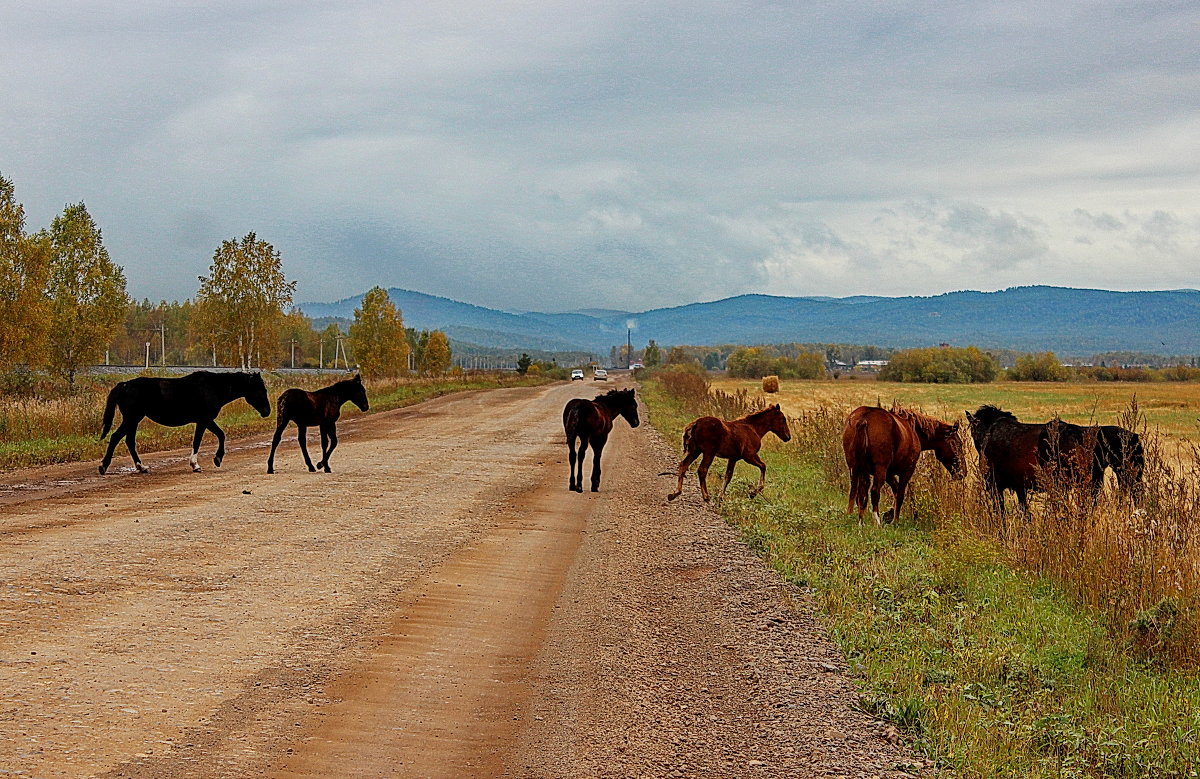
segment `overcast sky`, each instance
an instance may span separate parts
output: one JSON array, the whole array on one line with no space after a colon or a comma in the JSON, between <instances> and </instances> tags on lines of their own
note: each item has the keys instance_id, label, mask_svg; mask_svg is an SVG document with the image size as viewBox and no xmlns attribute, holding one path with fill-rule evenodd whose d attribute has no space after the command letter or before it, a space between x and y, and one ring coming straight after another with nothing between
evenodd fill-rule
<instances>
[{"instance_id":1,"label":"overcast sky","mask_svg":"<svg viewBox=\"0 0 1200 779\"><path fill-rule=\"evenodd\" d=\"M638 310L756 292L786 295L904 295L1037 284L1124 289L1200 288L1200 4L1193 2L674 2L280 1L206 0L191 2L8 0L0 5L0 173L14 181L30 230L45 226L68 203L85 201L136 297L179 299L192 296L220 241L253 231L279 249L300 301L342 299L377 284L407 288L498 308L550 310L602 307Z\"/></svg>"}]
</instances>

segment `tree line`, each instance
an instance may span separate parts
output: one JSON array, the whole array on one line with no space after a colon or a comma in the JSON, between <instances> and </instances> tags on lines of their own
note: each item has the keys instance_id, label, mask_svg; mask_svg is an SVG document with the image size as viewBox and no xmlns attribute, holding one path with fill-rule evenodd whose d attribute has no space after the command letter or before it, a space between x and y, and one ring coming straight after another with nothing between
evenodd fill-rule
<instances>
[{"instance_id":1,"label":"tree line","mask_svg":"<svg viewBox=\"0 0 1200 779\"><path fill-rule=\"evenodd\" d=\"M0 174L0 373L20 368L46 371L73 384L81 368L101 362L128 364L152 363L257 368L355 365L369 378L417 373L440 376L450 367L452 354L445 332L405 329L401 312L378 285L366 294L346 334L333 322L317 332L312 321L292 305L296 282L287 280L279 251L253 233L220 242L192 300L154 303L129 299L124 272L104 248L102 232L82 202L71 204L44 229L27 231L24 208L16 199L14 182Z\"/></svg>"}]
</instances>

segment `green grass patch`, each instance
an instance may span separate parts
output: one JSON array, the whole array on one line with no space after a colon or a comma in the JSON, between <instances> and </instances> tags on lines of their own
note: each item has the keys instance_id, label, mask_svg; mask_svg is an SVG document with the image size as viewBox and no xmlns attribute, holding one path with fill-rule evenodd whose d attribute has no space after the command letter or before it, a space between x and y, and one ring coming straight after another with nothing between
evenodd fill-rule
<instances>
[{"instance_id":1,"label":"green grass patch","mask_svg":"<svg viewBox=\"0 0 1200 779\"><path fill-rule=\"evenodd\" d=\"M1200 682L1191 672L1144 664L1115 639L1099 614L1075 603L1050 582L1008 567L998 546L954 524L934 528L907 520L880 529L845 512L845 485L829 483L818 463L804 452L770 439L763 451L769 467L766 492L755 500L747 499L753 468L735 479L720 513L739 530L744 541L788 580L812 592L855 677L863 709L907 732L916 747L936 763L966 777L1190 777L1200 776ZM694 416L650 381L642 389L652 423L670 440L678 441L683 427Z\"/></svg>"}]
</instances>

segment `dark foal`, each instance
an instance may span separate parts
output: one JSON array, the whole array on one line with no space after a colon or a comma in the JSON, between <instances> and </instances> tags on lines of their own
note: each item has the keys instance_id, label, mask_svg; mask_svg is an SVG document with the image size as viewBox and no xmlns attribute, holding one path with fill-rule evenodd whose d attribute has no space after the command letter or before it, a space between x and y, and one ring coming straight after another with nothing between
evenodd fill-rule
<instances>
[{"instance_id":1,"label":"dark foal","mask_svg":"<svg viewBox=\"0 0 1200 779\"><path fill-rule=\"evenodd\" d=\"M356 375L351 379L340 381L332 385L313 392L292 387L281 394L277 402L277 423L267 464L267 473L274 473L274 456L284 430L290 422L295 422L298 428L298 442L306 464L310 473L322 468L327 473L331 472L329 459L337 445L336 422L340 416L342 406L347 402L353 402L361 411L368 411L369 405L361 376ZM311 461L306 445L307 427L318 426L320 430L322 459L315 467Z\"/></svg>"},{"instance_id":2,"label":"dark foal","mask_svg":"<svg viewBox=\"0 0 1200 779\"><path fill-rule=\"evenodd\" d=\"M190 461L193 471L199 472L198 451L205 430L211 430L218 439L218 448L214 458L214 466L220 467L225 453L225 434L214 422L223 406L236 399L243 398L265 418L271 412L264 381L259 373L198 371L179 378L140 377L116 384L107 397L101 440L108 434L118 408L122 416L121 423L112 436L99 468L99 474L107 473L116 445L124 438L138 472L147 472L136 450L135 438L138 425L144 417L168 427L196 424Z\"/></svg>"},{"instance_id":3,"label":"dark foal","mask_svg":"<svg viewBox=\"0 0 1200 779\"><path fill-rule=\"evenodd\" d=\"M638 427L639 421L635 391L631 389L612 390L591 400L576 398L567 402L563 414L563 421L569 452L570 475L569 490L583 493L583 459L590 444L592 451L591 492L598 492L600 483L602 452L613 426L613 420L618 416L624 417L632 428Z\"/></svg>"},{"instance_id":4,"label":"dark foal","mask_svg":"<svg viewBox=\"0 0 1200 779\"><path fill-rule=\"evenodd\" d=\"M680 497L687 469L697 457L702 457L697 473L701 494L705 502L710 499L706 478L714 457L728 458L723 487L719 497L723 497L732 477L736 463L742 459L760 469L760 480L750 493L751 498L757 495L765 488L766 465L758 454L763 436L771 431L784 442L790 441L790 431L786 418L779 405L775 405L732 421L726 421L710 416L698 418L686 427L682 438L685 455L677 467L677 490L668 495L668 501Z\"/></svg>"},{"instance_id":5,"label":"dark foal","mask_svg":"<svg viewBox=\"0 0 1200 779\"><path fill-rule=\"evenodd\" d=\"M931 450L953 478L960 479L965 476L959 427L913 411L895 407L891 410L866 406L855 409L848 417L843 430L843 450L850 473L850 487L847 511L853 513L856 507L861 522L869 494L875 523L881 525L879 509L880 493L885 482L891 488L894 499L893 518L899 518L907 487L915 471L922 451Z\"/></svg>"}]
</instances>

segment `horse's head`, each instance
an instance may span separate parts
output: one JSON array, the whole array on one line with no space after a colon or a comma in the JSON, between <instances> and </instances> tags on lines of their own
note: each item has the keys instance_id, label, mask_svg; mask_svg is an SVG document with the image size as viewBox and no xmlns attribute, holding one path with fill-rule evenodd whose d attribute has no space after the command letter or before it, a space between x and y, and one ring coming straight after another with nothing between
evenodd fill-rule
<instances>
[{"instance_id":1,"label":"horse's head","mask_svg":"<svg viewBox=\"0 0 1200 779\"><path fill-rule=\"evenodd\" d=\"M268 416L272 413L265 383L260 373L248 373L242 375L246 378L243 386L244 392L243 396L250 405L264 417Z\"/></svg>"},{"instance_id":2,"label":"horse's head","mask_svg":"<svg viewBox=\"0 0 1200 779\"><path fill-rule=\"evenodd\" d=\"M967 410L966 414L973 442L977 450L982 452L982 448L992 428L997 422L1006 421L1017 422L1016 417L1011 413L990 405L982 405L973 413Z\"/></svg>"},{"instance_id":3,"label":"horse's head","mask_svg":"<svg viewBox=\"0 0 1200 779\"><path fill-rule=\"evenodd\" d=\"M347 398L358 407L361 411L365 411L369 410L369 403L364 385L360 374L356 374L353 379L348 381L350 392Z\"/></svg>"},{"instance_id":4,"label":"horse's head","mask_svg":"<svg viewBox=\"0 0 1200 779\"><path fill-rule=\"evenodd\" d=\"M768 431L772 432L784 442L789 442L791 437L790 428L786 416L782 411L778 403L766 409L766 416L769 424Z\"/></svg>"},{"instance_id":5,"label":"horse's head","mask_svg":"<svg viewBox=\"0 0 1200 779\"><path fill-rule=\"evenodd\" d=\"M623 395L620 413L632 428L638 428L640 421L638 414L637 402L634 389L630 389L618 391Z\"/></svg>"},{"instance_id":6,"label":"horse's head","mask_svg":"<svg viewBox=\"0 0 1200 779\"><path fill-rule=\"evenodd\" d=\"M963 446L962 439L959 433L960 428L958 423L951 425L939 422L936 430L930 442L936 457L948 471L953 479L960 480L966 476L966 469L963 454Z\"/></svg>"}]
</instances>

